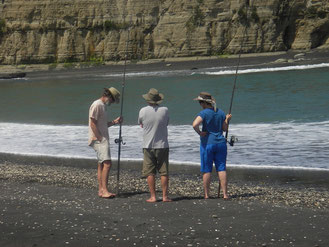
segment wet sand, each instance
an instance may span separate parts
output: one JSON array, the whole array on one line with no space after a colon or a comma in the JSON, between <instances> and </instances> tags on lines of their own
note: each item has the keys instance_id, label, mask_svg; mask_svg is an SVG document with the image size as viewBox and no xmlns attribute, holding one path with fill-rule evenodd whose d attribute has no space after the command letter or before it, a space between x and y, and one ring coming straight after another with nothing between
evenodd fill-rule
<instances>
[{"instance_id":1,"label":"wet sand","mask_svg":"<svg viewBox=\"0 0 329 247\"><path fill-rule=\"evenodd\" d=\"M0 208L0 246L7 246L325 246L329 245L328 231L329 207L328 171L299 171L287 170L282 173L269 170L258 170L258 176L256 171L245 169L229 168L229 188L232 199L228 201L216 197L216 189L215 174L213 174L212 199L206 200L202 199L202 184L198 167L171 165L170 188L170 197L174 200L171 204L161 202L161 194L159 182L157 185L159 201L153 204L145 202L148 197L146 181L140 177L140 162L123 162L120 178L120 193L117 198L108 200L97 197L96 169L94 160L79 160L38 157L28 157L9 155L1 155L0 164L1 203ZM110 188L115 191L116 181L116 170L114 165L110 177Z\"/></svg>"}]
</instances>

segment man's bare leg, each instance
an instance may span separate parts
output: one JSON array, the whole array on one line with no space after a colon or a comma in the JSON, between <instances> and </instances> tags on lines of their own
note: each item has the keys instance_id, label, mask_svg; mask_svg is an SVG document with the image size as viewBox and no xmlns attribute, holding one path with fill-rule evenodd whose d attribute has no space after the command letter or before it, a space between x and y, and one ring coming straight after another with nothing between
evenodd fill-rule
<instances>
[{"instance_id":1,"label":"man's bare leg","mask_svg":"<svg viewBox=\"0 0 329 247\"><path fill-rule=\"evenodd\" d=\"M152 202L150 203L156 202L156 198L155 185L155 175L149 175L147 178L147 182L149 187L150 193L150 197L147 201L146 199L147 202Z\"/></svg>"},{"instance_id":2,"label":"man's bare leg","mask_svg":"<svg viewBox=\"0 0 329 247\"><path fill-rule=\"evenodd\" d=\"M220 171L222 172L218 172L219 185L219 189L222 188L223 194L223 198L225 199L229 199L229 196L227 192L227 175L226 171ZM220 193L220 192L219 190L218 193L218 197Z\"/></svg>"},{"instance_id":3,"label":"man's bare leg","mask_svg":"<svg viewBox=\"0 0 329 247\"><path fill-rule=\"evenodd\" d=\"M102 197L103 192L102 187L102 178L101 180L102 175L103 165L102 163L98 163L97 176L99 188L98 195L100 197Z\"/></svg>"},{"instance_id":4,"label":"man's bare leg","mask_svg":"<svg viewBox=\"0 0 329 247\"><path fill-rule=\"evenodd\" d=\"M161 176L161 183L163 195L163 202L172 202L172 201L168 196L168 191L169 177L167 176Z\"/></svg>"},{"instance_id":5,"label":"man's bare leg","mask_svg":"<svg viewBox=\"0 0 329 247\"><path fill-rule=\"evenodd\" d=\"M210 184L211 178L211 174L210 172L208 173L204 173L203 176L203 181L204 193L204 197L205 199L209 199L209 194Z\"/></svg>"},{"instance_id":6,"label":"man's bare leg","mask_svg":"<svg viewBox=\"0 0 329 247\"><path fill-rule=\"evenodd\" d=\"M108 189L108 181L109 173L111 166L111 161L104 161L103 163L103 167L101 175L102 193L102 197L104 198L108 198L113 197L116 195L114 194L109 192Z\"/></svg>"}]
</instances>

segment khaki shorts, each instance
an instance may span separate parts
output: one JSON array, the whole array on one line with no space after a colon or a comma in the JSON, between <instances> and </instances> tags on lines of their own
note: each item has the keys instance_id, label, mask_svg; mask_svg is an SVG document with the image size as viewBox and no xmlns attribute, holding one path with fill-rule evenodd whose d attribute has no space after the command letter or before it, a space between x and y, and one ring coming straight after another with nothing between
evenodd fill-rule
<instances>
[{"instance_id":1,"label":"khaki shorts","mask_svg":"<svg viewBox=\"0 0 329 247\"><path fill-rule=\"evenodd\" d=\"M110 151L109 142L106 138L103 137L101 141L96 140L92 142L90 146L95 150L97 156L98 162L98 163L102 164L105 161L111 160L111 155Z\"/></svg>"},{"instance_id":2,"label":"khaki shorts","mask_svg":"<svg viewBox=\"0 0 329 247\"><path fill-rule=\"evenodd\" d=\"M143 151L144 155L143 164L142 177L146 177L150 175L156 175L156 170L162 176L168 176L169 155L169 148L153 149L148 149L144 148Z\"/></svg>"}]
</instances>

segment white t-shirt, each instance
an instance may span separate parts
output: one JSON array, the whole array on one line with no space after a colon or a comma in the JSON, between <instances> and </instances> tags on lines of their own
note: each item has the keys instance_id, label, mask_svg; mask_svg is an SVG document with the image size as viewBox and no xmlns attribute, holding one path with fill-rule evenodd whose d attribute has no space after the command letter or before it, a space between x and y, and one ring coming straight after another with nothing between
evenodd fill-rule
<instances>
[{"instance_id":1,"label":"white t-shirt","mask_svg":"<svg viewBox=\"0 0 329 247\"><path fill-rule=\"evenodd\" d=\"M99 99L95 101L94 101L91 106L89 110L89 132L88 145L91 145L92 141L97 139L94 133L91 128L91 122L90 118L97 120L97 125L96 125L99 131L101 136L109 140L108 125L108 118L106 109L106 105L102 102L103 101Z\"/></svg>"},{"instance_id":2,"label":"white t-shirt","mask_svg":"<svg viewBox=\"0 0 329 247\"><path fill-rule=\"evenodd\" d=\"M138 119L138 123L143 125L143 148L151 148L156 149L165 148L169 148L168 139L168 132L167 128L169 121L168 107L154 106L146 106L140 110Z\"/></svg>"}]
</instances>

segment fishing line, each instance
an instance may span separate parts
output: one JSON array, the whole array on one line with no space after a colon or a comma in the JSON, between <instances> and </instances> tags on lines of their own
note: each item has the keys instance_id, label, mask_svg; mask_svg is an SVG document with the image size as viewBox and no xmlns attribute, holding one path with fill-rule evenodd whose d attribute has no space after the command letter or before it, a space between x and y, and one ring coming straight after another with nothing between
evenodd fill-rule
<instances>
[{"instance_id":1,"label":"fishing line","mask_svg":"<svg viewBox=\"0 0 329 247\"><path fill-rule=\"evenodd\" d=\"M248 18L249 0L247 0L246 3L246 24L243 35L242 40L240 46L239 54L238 58L238 62L236 68L232 93L231 97L229 110L229 114L231 114L232 110L233 101L235 92L237 79L238 77L238 73L240 65L242 48L244 43L244 40L246 35L248 23L247 24ZM231 137L229 141L228 141L229 123L228 121L228 123L227 130L225 136L226 141L228 142L230 146L234 146L235 145L233 144L239 140L233 135Z\"/></svg>"}]
</instances>

